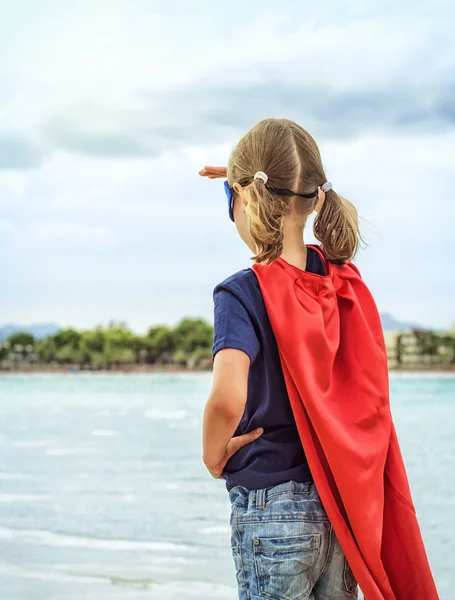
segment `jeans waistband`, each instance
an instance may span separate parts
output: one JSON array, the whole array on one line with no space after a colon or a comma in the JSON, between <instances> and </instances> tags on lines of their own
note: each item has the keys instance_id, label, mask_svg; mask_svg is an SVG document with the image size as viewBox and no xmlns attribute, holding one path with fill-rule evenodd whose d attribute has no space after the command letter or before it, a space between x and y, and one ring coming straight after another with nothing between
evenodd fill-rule
<instances>
[{"instance_id":1,"label":"jeans waistband","mask_svg":"<svg viewBox=\"0 0 455 600\"><path fill-rule=\"evenodd\" d=\"M256 508L262 509L265 508L268 499L274 496L287 493L302 493L310 495L318 495L314 482L303 483L294 481L289 481L269 488L254 490L249 490L241 486L236 486L229 491L230 499L232 503L246 505L254 502Z\"/></svg>"}]
</instances>

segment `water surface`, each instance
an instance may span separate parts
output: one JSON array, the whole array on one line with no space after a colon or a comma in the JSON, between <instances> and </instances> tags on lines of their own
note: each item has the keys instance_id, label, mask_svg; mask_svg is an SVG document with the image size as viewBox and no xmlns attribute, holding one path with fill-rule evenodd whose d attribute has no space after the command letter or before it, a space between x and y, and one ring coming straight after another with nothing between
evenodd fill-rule
<instances>
[{"instance_id":1,"label":"water surface","mask_svg":"<svg viewBox=\"0 0 455 600\"><path fill-rule=\"evenodd\" d=\"M0 375L0 576L2 600L129 600L151 598L158 600L237 599L229 541L229 502L223 483L211 479L201 463L201 416L210 386L209 374L165 375L48 374L44 375ZM455 587L455 425L455 377L431 375L404 375L391 377L392 408L427 549L442 600L452 600Z\"/></svg>"}]
</instances>

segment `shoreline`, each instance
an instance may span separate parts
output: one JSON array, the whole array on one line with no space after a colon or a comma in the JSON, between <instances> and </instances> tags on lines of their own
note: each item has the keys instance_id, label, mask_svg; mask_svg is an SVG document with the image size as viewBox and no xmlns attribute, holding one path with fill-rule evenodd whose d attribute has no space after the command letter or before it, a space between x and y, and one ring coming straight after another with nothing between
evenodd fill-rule
<instances>
[{"instance_id":1,"label":"shoreline","mask_svg":"<svg viewBox=\"0 0 455 600\"><path fill-rule=\"evenodd\" d=\"M7 369L0 369L0 375L5 374L82 374L87 373L98 374L153 374L157 373L176 374L199 373L207 373L212 371L212 369L196 368L191 369L180 365L130 365L123 367L97 369L81 368L70 365L33 365L27 367Z\"/></svg>"},{"instance_id":2,"label":"shoreline","mask_svg":"<svg viewBox=\"0 0 455 600\"><path fill-rule=\"evenodd\" d=\"M108 369L96 369L80 368L73 365L32 365L27 367L7 369L0 369L0 375L5 374L80 374L88 373L95 374L160 374L158 373L172 374L208 373L212 372L212 368L190 368L180 365L128 365L124 367L116 367ZM410 368L393 368L389 369L389 373L394 374L455 374L455 364L446 366L435 365L431 366L427 364L417 366Z\"/></svg>"}]
</instances>

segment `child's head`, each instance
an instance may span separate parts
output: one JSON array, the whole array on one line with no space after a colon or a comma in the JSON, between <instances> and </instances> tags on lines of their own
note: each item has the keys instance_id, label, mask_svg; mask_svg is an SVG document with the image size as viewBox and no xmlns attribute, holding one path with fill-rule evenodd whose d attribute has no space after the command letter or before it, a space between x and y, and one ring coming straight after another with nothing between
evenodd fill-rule
<instances>
[{"instance_id":1,"label":"child's head","mask_svg":"<svg viewBox=\"0 0 455 600\"><path fill-rule=\"evenodd\" d=\"M256 253L254 259L258 262L270 262L282 255L285 221L291 221L303 230L307 217L313 212L324 195L320 188L326 180L319 150L312 136L296 123L285 119L267 119L257 124L242 138L232 153L228 165L228 183L235 192L234 214L236 226L242 238ZM325 195L325 199L314 224L314 236L322 243L327 259L345 263L354 256L358 247L359 235L356 210L331 189ZM276 193L284 190L308 196L286 195ZM262 172L266 176L254 178L257 172Z\"/></svg>"}]
</instances>

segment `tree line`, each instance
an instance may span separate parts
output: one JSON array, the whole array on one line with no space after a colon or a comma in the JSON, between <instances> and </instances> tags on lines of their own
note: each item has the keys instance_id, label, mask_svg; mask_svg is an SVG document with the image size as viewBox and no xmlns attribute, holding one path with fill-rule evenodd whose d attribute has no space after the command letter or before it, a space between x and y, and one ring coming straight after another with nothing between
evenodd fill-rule
<instances>
[{"instance_id":1,"label":"tree line","mask_svg":"<svg viewBox=\"0 0 455 600\"><path fill-rule=\"evenodd\" d=\"M137 365L171 366L195 369L210 369L212 365L211 352L213 340L213 326L200 319L184 319L175 327L160 325L151 327L145 335L138 335L129 330L125 324L112 322L106 327L99 326L93 329L80 331L73 328L63 329L42 339L35 339L30 333L22 332L14 333L0 345L0 368L13 369L31 365L73 366L77 368L97 370L122 368ZM396 333L387 345L390 368L417 368L429 366L455 369L455 330L445 333L421 330Z\"/></svg>"},{"instance_id":2,"label":"tree line","mask_svg":"<svg viewBox=\"0 0 455 600\"><path fill-rule=\"evenodd\" d=\"M123 366L139 364L160 365L173 365L192 368L206 368L211 366L211 351L213 340L213 326L200 319L184 319L175 327L160 325L151 327L145 335L138 335L129 330L125 324L112 322L106 327L99 326L93 329L80 331L73 328L67 328L45 338L37 340L28 332L16 332L0 345L0 361L3 366L10 367L36 363L41 364L72 365L89 369L112 369Z\"/></svg>"}]
</instances>

